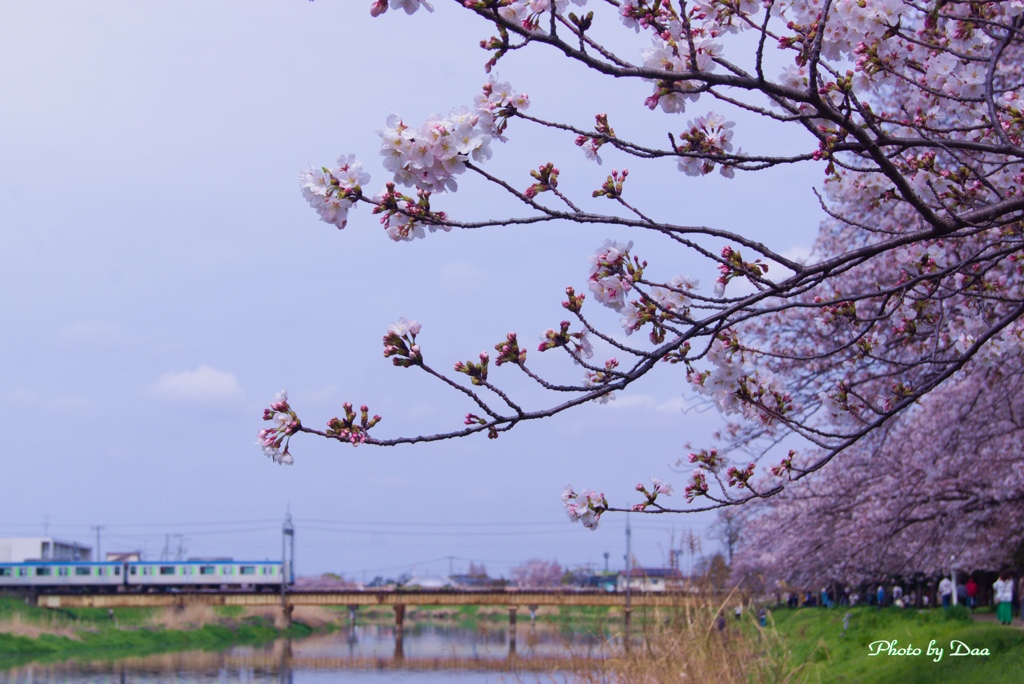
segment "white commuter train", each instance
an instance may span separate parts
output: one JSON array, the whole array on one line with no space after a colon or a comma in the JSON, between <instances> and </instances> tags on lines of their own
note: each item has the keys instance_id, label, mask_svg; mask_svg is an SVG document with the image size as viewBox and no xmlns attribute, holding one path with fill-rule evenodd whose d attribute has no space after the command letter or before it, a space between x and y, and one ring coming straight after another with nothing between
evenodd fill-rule
<instances>
[{"instance_id":1,"label":"white commuter train","mask_svg":"<svg viewBox=\"0 0 1024 684\"><path fill-rule=\"evenodd\" d=\"M133 561L111 562L67 561L28 561L20 563L0 563L0 590L24 590L46 592L58 591L87 592L212 590L234 589L258 591L279 590L286 577L290 585L293 581L286 565L278 561L192 560L188 561Z\"/></svg>"}]
</instances>

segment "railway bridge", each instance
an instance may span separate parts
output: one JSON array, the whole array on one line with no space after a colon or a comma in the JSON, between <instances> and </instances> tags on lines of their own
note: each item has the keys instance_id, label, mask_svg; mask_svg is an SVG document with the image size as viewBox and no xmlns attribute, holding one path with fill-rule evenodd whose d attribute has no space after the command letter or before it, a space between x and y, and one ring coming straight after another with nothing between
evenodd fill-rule
<instances>
[{"instance_id":1,"label":"railway bridge","mask_svg":"<svg viewBox=\"0 0 1024 684\"><path fill-rule=\"evenodd\" d=\"M510 649L515 653L515 629L519 610L528 609L532 618L538 606L600 606L621 608L628 632L632 609L693 607L698 602L692 595L680 592L636 592L629 594L598 591L534 590L383 590L299 591L276 594L233 591L171 592L165 593L41 594L36 597L37 606L54 609L75 608L155 607L183 609L195 605L215 606L262 607L282 606L288 619L296 606L343 606L348 608L353 622L359 607L388 607L393 609L395 618L396 654L401 652L406 606L505 606L509 611Z\"/></svg>"},{"instance_id":2,"label":"railway bridge","mask_svg":"<svg viewBox=\"0 0 1024 684\"><path fill-rule=\"evenodd\" d=\"M599 591L545 590L384 590L290 591L283 595L266 593L237 591L213 591L146 593L47 593L36 595L37 606L48 608L180 607L192 605L262 607L278 605L307 606L345 606L349 607L380 606L507 606L510 610L533 606L601 606L629 608L675 607L693 604L693 596L680 592L634 592L630 594Z\"/></svg>"}]
</instances>

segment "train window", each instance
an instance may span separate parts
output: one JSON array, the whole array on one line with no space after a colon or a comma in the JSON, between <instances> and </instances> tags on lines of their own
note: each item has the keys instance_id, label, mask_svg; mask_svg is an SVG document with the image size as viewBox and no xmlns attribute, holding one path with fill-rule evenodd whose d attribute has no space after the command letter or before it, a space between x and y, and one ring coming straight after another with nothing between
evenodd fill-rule
<instances>
[{"instance_id":1,"label":"train window","mask_svg":"<svg viewBox=\"0 0 1024 684\"><path fill-rule=\"evenodd\" d=\"M130 569L130 574L132 575L136 575L137 573L137 569L135 566L131 566Z\"/></svg>"},{"instance_id":2,"label":"train window","mask_svg":"<svg viewBox=\"0 0 1024 684\"><path fill-rule=\"evenodd\" d=\"M51 574L52 568L46 567L36 567L36 576L50 576Z\"/></svg>"},{"instance_id":3,"label":"train window","mask_svg":"<svg viewBox=\"0 0 1024 684\"><path fill-rule=\"evenodd\" d=\"M66 567L62 567L58 569L58 574L61 576L68 576L70 570Z\"/></svg>"},{"instance_id":4,"label":"train window","mask_svg":"<svg viewBox=\"0 0 1024 684\"><path fill-rule=\"evenodd\" d=\"M153 573L153 568L151 567L147 567L143 568L143 574L148 575L152 575Z\"/></svg>"},{"instance_id":5,"label":"train window","mask_svg":"<svg viewBox=\"0 0 1024 684\"><path fill-rule=\"evenodd\" d=\"M12 572L12 568L0 568L0 576L5 576L3 577L11 576Z\"/></svg>"},{"instance_id":6,"label":"train window","mask_svg":"<svg viewBox=\"0 0 1024 684\"><path fill-rule=\"evenodd\" d=\"M222 566L222 574L225 575L229 575L233 574L233 568L229 566Z\"/></svg>"},{"instance_id":7,"label":"train window","mask_svg":"<svg viewBox=\"0 0 1024 684\"><path fill-rule=\"evenodd\" d=\"M240 574L245 575L256 575L256 570L255 566L242 566L240 569Z\"/></svg>"},{"instance_id":8,"label":"train window","mask_svg":"<svg viewBox=\"0 0 1024 684\"><path fill-rule=\"evenodd\" d=\"M216 568L213 566L201 566L200 571L200 575L212 575L216 574Z\"/></svg>"},{"instance_id":9,"label":"train window","mask_svg":"<svg viewBox=\"0 0 1024 684\"><path fill-rule=\"evenodd\" d=\"M75 576L90 576L92 573L92 569L88 567L75 567Z\"/></svg>"},{"instance_id":10,"label":"train window","mask_svg":"<svg viewBox=\"0 0 1024 684\"><path fill-rule=\"evenodd\" d=\"M118 566L114 568L114 574L116 575L120 575L121 573L121 567Z\"/></svg>"},{"instance_id":11,"label":"train window","mask_svg":"<svg viewBox=\"0 0 1024 684\"><path fill-rule=\"evenodd\" d=\"M161 566L160 569L160 575L172 575L176 574L176 568L173 566Z\"/></svg>"}]
</instances>

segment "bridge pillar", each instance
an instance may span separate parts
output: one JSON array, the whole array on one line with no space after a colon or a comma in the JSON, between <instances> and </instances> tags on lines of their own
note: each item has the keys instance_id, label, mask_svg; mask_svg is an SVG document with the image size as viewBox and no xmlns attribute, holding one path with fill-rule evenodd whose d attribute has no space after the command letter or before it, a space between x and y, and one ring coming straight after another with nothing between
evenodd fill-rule
<instances>
[{"instance_id":1,"label":"bridge pillar","mask_svg":"<svg viewBox=\"0 0 1024 684\"><path fill-rule=\"evenodd\" d=\"M511 606L509 608L509 655L513 657L516 653L517 629L516 631L517 617L517 607Z\"/></svg>"},{"instance_id":2,"label":"bridge pillar","mask_svg":"<svg viewBox=\"0 0 1024 684\"><path fill-rule=\"evenodd\" d=\"M292 660L293 656L292 639L288 638L280 652L277 663L278 669L278 684L292 684L294 680L293 675Z\"/></svg>"},{"instance_id":3,"label":"bridge pillar","mask_svg":"<svg viewBox=\"0 0 1024 684\"><path fill-rule=\"evenodd\" d=\"M395 638L394 659L400 662L404 660L404 619L406 606L403 604L397 604L394 606L395 618Z\"/></svg>"},{"instance_id":4,"label":"bridge pillar","mask_svg":"<svg viewBox=\"0 0 1024 684\"><path fill-rule=\"evenodd\" d=\"M287 627L290 627L292 624L292 617L294 606L291 602L287 602L283 607L283 616Z\"/></svg>"},{"instance_id":5,"label":"bridge pillar","mask_svg":"<svg viewBox=\"0 0 1024 684\"><path fill-rule=\"evenodd\" d=\"M404 629L404 619L406 606L403 604L394 604L395 624L395 628L396 634L402 634Z\"/></svg>"}]
</instances>

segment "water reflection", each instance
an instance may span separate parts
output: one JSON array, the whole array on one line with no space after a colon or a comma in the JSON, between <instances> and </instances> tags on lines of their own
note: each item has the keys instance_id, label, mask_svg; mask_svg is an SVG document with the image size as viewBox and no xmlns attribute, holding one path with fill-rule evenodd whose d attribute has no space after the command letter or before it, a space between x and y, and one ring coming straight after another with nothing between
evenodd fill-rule
<instances>
[{"instance_id":1,"label":"water reflection","mask_svg":"<svg viewBox=\"0 0 1024 684\"><path fill-rule=\"evenodd\" d=\"M295 641L284 639L262 647L237 647L221 652L192 651L117 660L70 661L58 663L29 663L0 673L0 683L7 684L107 684L118 682L211 684L217 682L264 684L312 684L316 682L371 682L396 681L423 684L454 681L475 684L486 682L518 681L523 674L533 674L525 681L539 681L537 675L550 675L578 668L582 660L603 658L608 649L608 637L602 633L567 634L546 626L520 627L517 631L484 625L473 628L432 624L407 625L399 633L390 625L360 625Z\"/></svg>"}]
</instances>

